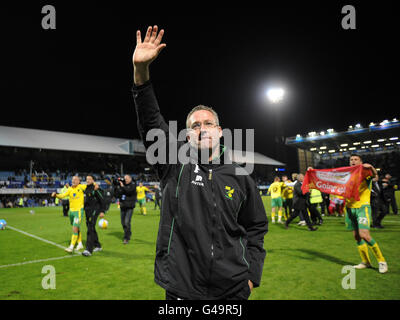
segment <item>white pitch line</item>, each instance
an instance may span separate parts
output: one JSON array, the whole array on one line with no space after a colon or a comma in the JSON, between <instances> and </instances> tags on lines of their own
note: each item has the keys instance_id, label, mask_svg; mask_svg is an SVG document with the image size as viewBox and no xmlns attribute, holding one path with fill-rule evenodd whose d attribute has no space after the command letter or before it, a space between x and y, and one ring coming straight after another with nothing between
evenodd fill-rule
<instances>
[{"instance_id":1,"label":"white pitch line","mask_svg":"<svg viewBox=\"0 0 400 320\"><path fill-rule=\"evenodd\" d=\"M44 259L30 261L13 264L5 265L0 266L0 268L4 268L8 267L17 266L34 263L50 261L54 260L58 260L62 259L69 258L77 256L80 256L80 254L76 254L74 255L70 255L59 257Z\"/></svg>"},{"instance_id":2,"label":"white pitch line","mask_svg":"<svg viewBox=\"0 0 400 320\"><path fill-rule=\"evenodd\" d=\"M44 242L58 247L62 249L66 249L67 248L63 246L56 243L42 238L31 234L13 227L7 225L6 228L8 228L12 230L16 231L28 236Z\"/></svg>"}]
</instances>

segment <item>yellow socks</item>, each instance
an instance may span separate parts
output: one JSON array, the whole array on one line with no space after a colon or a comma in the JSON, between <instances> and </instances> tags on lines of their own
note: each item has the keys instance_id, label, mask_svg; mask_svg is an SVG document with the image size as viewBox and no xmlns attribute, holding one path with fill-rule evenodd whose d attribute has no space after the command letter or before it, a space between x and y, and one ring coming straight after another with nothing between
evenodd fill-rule
<instances>
[{"instance_id":1,"label":"yellow socks","mask_svg":"<svg viewBox=\"0 0 400 320\"><path fill-rule=\"evenodd\" d=\"M368 242L367 242L369 247L372 251L374 255L378 262L386 262L378 245L374 239L373 238Z\"/></svg>"},{"instance_id":2,"label":"yellow socks","mask_svg":"<svg viewBox=\"0 0 400 320\"><path fill-rule=\"evenodd\" d=\"M368 247L364 240L359 241L361 242L357 242L358 246L358 249L362 262L366 264L371 265L371 261L370 260L368 251Z\"/></svg>"},{"instance_id":3,"label":"yellow socks","mask_svg":"<svg viewBox=\"0 0 400 320\"><path fill-rule=\"evenodd\" d=\"M77 242L80 243L82 242L81 232L79 231L78 233Z\"/></svg>"},{"instance_id":4,"label":"yellow socks","mask_svg":"<svg viewBox=\"0 0 400 320\"><path fill-rule=\"evenodd\" d=\"M71 241L71 246L75 246L76 243L78 238L78 234L74 233L72 236Z\"/></svg>"}]
</instances>

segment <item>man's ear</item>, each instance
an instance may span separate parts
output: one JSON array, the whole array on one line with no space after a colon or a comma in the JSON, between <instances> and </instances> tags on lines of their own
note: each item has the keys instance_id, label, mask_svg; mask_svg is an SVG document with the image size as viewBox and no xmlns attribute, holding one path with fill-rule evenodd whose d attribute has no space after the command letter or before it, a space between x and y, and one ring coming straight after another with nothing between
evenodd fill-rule
<instances>
[{"instance_id":1,"label":"man's ear","mask_svg":"<svg viewBox=\"0 0 400 320\"><path fill-rule=\"evenodd\" d=\"M221 138L223 134L223 131L221 127L219 126L218 125L219 137L220 138Z\"/></svg>"}]
</instances>

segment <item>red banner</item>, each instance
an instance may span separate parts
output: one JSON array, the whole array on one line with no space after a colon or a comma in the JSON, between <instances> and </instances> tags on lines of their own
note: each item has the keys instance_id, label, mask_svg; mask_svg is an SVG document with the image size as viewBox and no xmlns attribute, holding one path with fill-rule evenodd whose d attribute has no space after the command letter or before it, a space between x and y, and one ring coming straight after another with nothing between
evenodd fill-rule
<instances>
[{"instance_id":1,"label":"red banner","mask_svg":"<svg viewBox=\"0 0 400 320\"><path fill-rule=\"evenodd\" d=\"M359 199L359 186L366 177L371 175L370 170L368 169L363 169L363 164L360 165L336 168L332 169L312 169L307 171L303 183L302 188L303 194L309 192L309 189L317 189L324 193L339 195L347 199L354 198L357 202Z\"/></svg>"}]
</instances>

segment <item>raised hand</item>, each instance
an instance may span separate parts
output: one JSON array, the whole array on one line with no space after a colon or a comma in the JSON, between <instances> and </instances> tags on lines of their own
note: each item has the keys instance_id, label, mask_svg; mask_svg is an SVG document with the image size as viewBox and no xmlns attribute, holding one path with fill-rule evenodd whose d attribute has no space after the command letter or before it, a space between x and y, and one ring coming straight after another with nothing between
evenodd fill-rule
<instances>
[{"instance_id":1,"label":"raised hand","mask_svg":"<svg viewBox=\"0 0 400 320\"><path fill-rule=\"evenodd\" d=\"M135 51L133 57L133 63L135 67L148 67L152 61L156 59L161 51L166 47L166 43L161 43L164 34L164 30L160 30L158 33L158 26L155 25L154 27L148 27L144 40L141 39L141 33L139 29L137 32L137 42Z\"/></svg>"}]
</instances>

